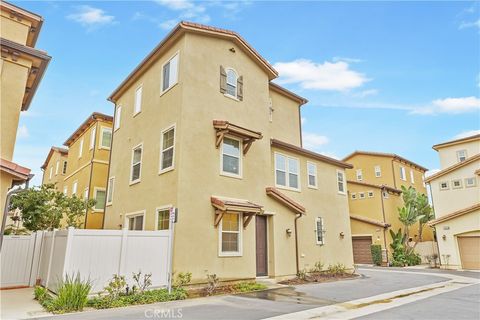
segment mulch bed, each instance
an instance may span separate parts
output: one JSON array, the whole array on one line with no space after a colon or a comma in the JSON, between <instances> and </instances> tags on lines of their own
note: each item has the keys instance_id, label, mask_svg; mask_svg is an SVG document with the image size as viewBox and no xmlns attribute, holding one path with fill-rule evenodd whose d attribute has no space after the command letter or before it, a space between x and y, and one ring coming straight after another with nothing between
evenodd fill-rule
<instances>
[{"instance_id":1,"label":"mulch bed","mask_svg":"<svg viewBox=\"0 0 480 320\"><path fill-rule=\"evenodd\" d=\"M330 282L339 280L355 278L360 275L347 273L341 274L337 274L317 273L309 273L304 280L297 277L295 278L286 280L279 282L280 284L293 285L312 283Z\"/></svg>"},{"instance_id":2,"label":"mulch bed","mask_svg":"<svg viewBox=\"0 0 480 320\"><path fill-rule=\"evenodd\" d=\"M212 295L216 295L231 294L238 293L239 291L235 289L233 285L223 285L217 287ZM207 292L205 288L199 288L197 289L189 289L188 292L188 298L191 298L204 297L208 296Z\"/></svg>"}]
</instances>

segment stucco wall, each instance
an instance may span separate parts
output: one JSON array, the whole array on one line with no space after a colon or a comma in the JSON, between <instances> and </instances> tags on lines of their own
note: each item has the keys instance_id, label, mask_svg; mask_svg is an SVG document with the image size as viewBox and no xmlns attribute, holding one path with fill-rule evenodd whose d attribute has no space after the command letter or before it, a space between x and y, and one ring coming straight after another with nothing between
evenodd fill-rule
<instances>
[{"instance_id":1,"label":"stucco wall","mask_svg":"<svg viewBox=\"0 0 480 320\"><path fill-rule=\"evenodd\" d=\"M4 38L18 43L24 45L26 45L28 35L30 31L31 22L23 19L19 21L14 18L10 18L10 14L2 10L0 17L0 28L2 31L2 38Z\"/></svg>"},{"instance_id":2,"label":"stucco wall","mask_svg":"<svg viewBox=\"0 0 480 320\"><path fill-rule=\"evenodd\" d=\"M457 151L463 150L467 150L467 157L470 157L480 153L480 139L478 138L472 141L440 148L438 151L440 160L441 169L444 169L457 163L458 163Z\"/></svg>"},{"instance_id":3,"label":"stucco wall","mask_svg":"<svg viewBox=\"0 0 480 320\"><path fill-rule=\"evenodd\" d=\"M42 184L49 184L54 183L57 191L63 192L63 185L66 174L63 174L63 170L64 162L67 161L67 168L68 166L68 155L65 155L57 151L53 151L53 153L44 170L43 175ZM56 174L56 166L57 160L59 164L58 167L58 171ZM52 170L52 177L50 180L50 170Z\"/></svg>"}]
</instances>

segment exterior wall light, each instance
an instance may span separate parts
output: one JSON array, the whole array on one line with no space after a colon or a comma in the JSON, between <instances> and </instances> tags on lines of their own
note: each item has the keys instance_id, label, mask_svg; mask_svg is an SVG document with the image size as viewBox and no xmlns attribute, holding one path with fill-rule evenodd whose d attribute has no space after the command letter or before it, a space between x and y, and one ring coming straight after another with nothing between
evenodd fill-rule
<instances>
[{"instance_id":1,"label":"exterior wall light","mask_svg":"<svg viewBox=\"0 0 480 320\"><path fill-rule=\"evenodd\" d=\"M286 228L286 232L287 236L289 236L290 237L292 233L292 231L289 227L287 230Z\"/></svg>"},{"instance_id":2,"label":"exterior wall light","mask_svg":"<svg viewBox=\"0 0 480 320\"><path fill-rule=\"evenodd\" d=\"M442 238L445 242L446 240L446 235L442 235Z\"/></svg>"},{"instance_id":3,"label":"exterior wall light","mask_svg":"<svg viewBox=\"0 0 480 320\"><path fill-rule=\"evenodd\" d=\"M344 232L340 232L340 234L339 235L341 239L342 237L342 240L345 236Z\"/></svg>"}]
</instances>

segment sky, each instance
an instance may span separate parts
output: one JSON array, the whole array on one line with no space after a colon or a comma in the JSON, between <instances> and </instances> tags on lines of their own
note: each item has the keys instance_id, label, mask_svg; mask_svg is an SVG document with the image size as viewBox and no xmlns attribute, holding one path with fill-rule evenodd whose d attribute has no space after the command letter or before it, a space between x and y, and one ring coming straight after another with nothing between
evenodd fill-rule
<instances>
[{"instance_id":1,"label":"sky","mask_svg":"<svg viewBox=\"0 0 480 320\"><path fill-rule=\"evenodd\" d=\"M340 159L356 150L396 153L430 169L439 169L438 157L431 145L480 132L480 2L393 2L223 1L160 0L156 1L11 1L17 5L41 15L45 19L36 47L48 52L52 59L29 110L21 114L14 161L32 169L34 186L40 184L42 175L40 168L52 145L60 146L94 110L113 115L113 104L105 99L144 57L148 54L179 21L186 20L233 30L239 33L266 59L276 68L280 75L275 81L309 100L302 108L304 147Z\"/></svg>"}]
</instances>

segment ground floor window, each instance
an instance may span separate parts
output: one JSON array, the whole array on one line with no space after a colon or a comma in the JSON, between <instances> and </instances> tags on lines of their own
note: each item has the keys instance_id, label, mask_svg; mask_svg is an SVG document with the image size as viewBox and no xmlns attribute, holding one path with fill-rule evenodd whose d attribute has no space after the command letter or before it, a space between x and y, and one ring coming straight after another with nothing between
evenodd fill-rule
<instances>
[{"instance_id":1,"label":"ground floor window","mask_svg":"<svg viewBox=\"0 0 480 320\"><path fill-rule=\"evenodd\" d=\"M166 209L158 209L157 212L157 230L168 230L169 228L169 215L170 211L167 207Z\"/></svg>"},{"instance_id":2,"label":"ground floor window","mask_svg":"<svg viewBox=\"0 0 480 320\"><path fill-rule=\"evenodd\" d=\"M223 216L222 221L220 225L220 255L230 256L241 255L241 223L240 225L241 218L241 214L231 213L225 213Z\"/></svg>"},{"instance_id":3,"label":"ground floor window","mask_svg":"<svg viewBox=\"0 0 480 320\"><path fill-rule=\"evenodd\" d=\"M141 215L129 216L127 217L128 225L128 229L131 230L143 230L144 217L143 214L139 214Z\"/></svg>"}]
</instances>

